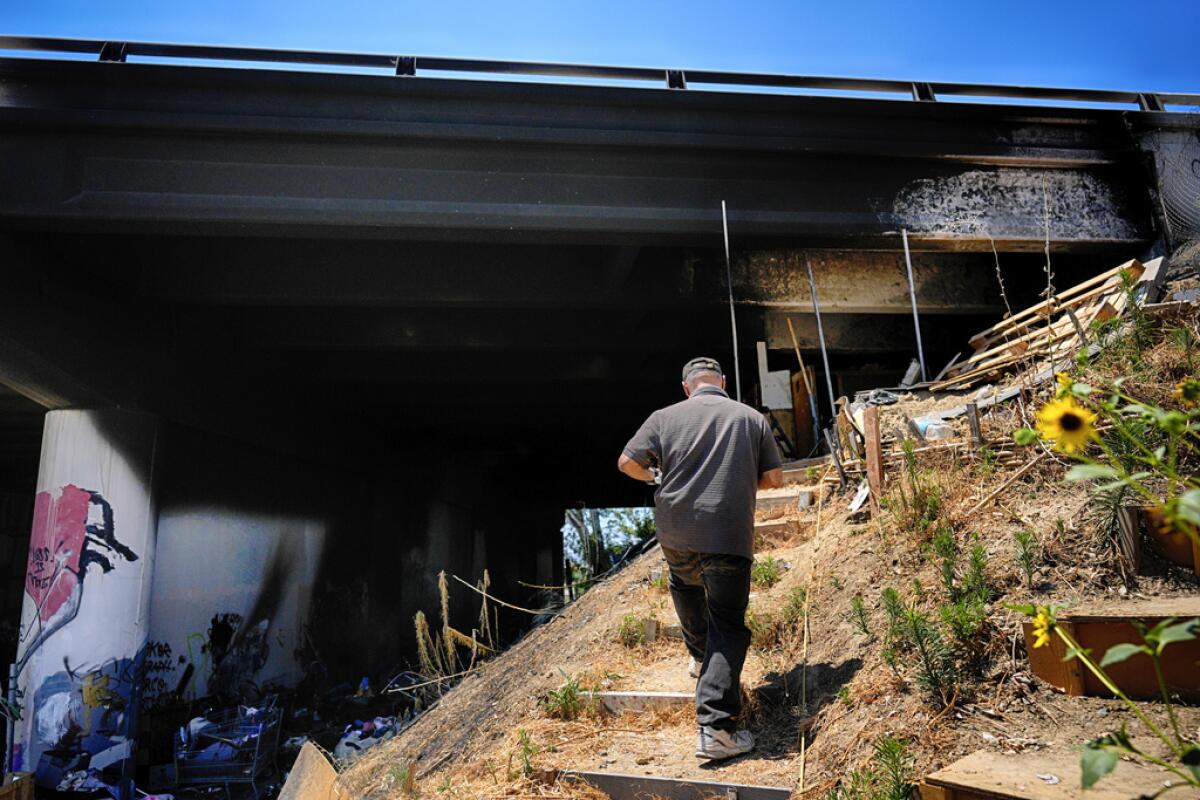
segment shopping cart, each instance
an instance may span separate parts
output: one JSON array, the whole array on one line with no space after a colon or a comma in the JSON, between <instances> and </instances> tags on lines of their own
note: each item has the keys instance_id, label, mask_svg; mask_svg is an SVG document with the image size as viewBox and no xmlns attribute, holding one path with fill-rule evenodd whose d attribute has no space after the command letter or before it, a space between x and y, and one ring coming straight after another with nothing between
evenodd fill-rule
<instances>
[{"instance_id":1,"label":"shopping cart","mask_svg":"<svg viewBox=\"0 0 1200 800\"><path fill-rule=\"evenodd\" d=\"M261 775L273 766L279 739L281 711L276 704L276 697L272 696L257 707L240 706L211 714L180 729L176 737L175 760L178 785L192 784L225 785L227 792L231 784L248 784L257 798L256 782Z\"/></svg>"}]
</instances>

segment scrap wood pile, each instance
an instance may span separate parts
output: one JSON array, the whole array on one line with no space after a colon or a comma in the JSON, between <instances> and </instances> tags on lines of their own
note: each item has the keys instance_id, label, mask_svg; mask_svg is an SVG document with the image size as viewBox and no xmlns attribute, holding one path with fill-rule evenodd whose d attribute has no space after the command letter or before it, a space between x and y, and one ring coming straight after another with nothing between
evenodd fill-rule
<instances>
[{"instance_id":1,"label":"scrap wood pile","mask_svg":"<svg viewBox=\"0 0 1200 800\"><path fill-rule=\"evenodd\" d=\"M971 453L987 446L999 466L1017 466L1024 460L1015 449L987 439L979 412L1052 378L1056 371L1068 365L1082 349L1096 346L1096 325L1124 315L1132 296L1139 303L1147 294L1146 288L1160 278L1164 266L1162 258L1144 264L1133 259L1011 315L969 339L975 353L950 365L932 382L911 387L910 391L925 392L918 400L881 389L840 400L834 440L839 447L838 455L844 475L869 474L872 461L878 460L881 469L898 464L905 457L899 445L910 438L917 452ZM980 387L972 397L962 393L984 380L997 384Z\"/></svg>"},{"instance_id":2,"label":"scrap wood pile","mask_svg":"<svg viewBox=\"0 0 1200 800\"><path fill-rule=\"evenodd\" d=\"M1088 332L1094 324L1121 315L1128 301L1125 280L1139 281L1147 272L1146 267L1134 259L1015 313L971 338L970 343L976 352L964 360L951 364L929 389L936 391L964 389L978 382L1015 370L1033 370L1071 355L1088 344Z\"/></svg>"}]
</instances>

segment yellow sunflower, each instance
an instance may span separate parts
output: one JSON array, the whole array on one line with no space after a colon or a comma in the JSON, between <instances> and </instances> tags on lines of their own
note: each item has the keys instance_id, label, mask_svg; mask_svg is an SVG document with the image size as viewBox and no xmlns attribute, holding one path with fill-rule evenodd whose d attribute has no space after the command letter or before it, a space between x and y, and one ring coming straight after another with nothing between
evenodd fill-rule
<instances>
[{"instance_id":1,"label":"yellow sunflower","mask_svg":"<svg viewBox=\"0 0 1200 800\"><path fill-rule=\"evenodd\" d=\"M1033 632L1035 639L1033 646L1034 650L1049 644L1051 634L1054 624L1054 620L1046 607L1039 607L1033 623Z\"/></svg>"},{"instance_id":2,"label":"yellow sunflower","mask_svg":"<svg viewBox=\"0 0 1200 800\"><path fill-rule=\"evenodd\" d=\"M1200 401L1200 380L1190 378L1184 380L1177 384L1173 397L1180 402L1184 408L1191 408L1196 406Z\"/></svg>"},{"instance_id":3,"label":"yellow sunflower","mask_svg":"<svg viewBox=\"0 0 1200 800\"><path fill-rule=\"evenodd\" d=\"M1055 374L1056 382L1056 398L1061 398L1070 394L1073 383L1071 376L1066 371L1060 371Z\"/></svg>"},{"instance_id":4,"label":"yellow sunflower","mask_svg":"<svg viewBox=\"0 0 1200 800\"><path fill-rule=\"evenodd\" d=\"M1055 449L1068 454L1081 450L1096 436L1095 425L1096 415L1076 402L1070 397L1056 399L1046 404L1038 413L1037 428L1044 439L1054 442Z\"/></svg>"}]
</instances>

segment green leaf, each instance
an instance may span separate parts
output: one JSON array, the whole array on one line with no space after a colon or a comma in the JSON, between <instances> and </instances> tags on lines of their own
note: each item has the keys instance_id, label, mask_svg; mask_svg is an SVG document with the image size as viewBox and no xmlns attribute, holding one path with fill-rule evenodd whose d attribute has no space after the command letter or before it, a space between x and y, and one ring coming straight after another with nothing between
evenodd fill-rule
<instances>
[{"instance_id":1,"label":"green leaf","mask_svg":"<svg viewBox=\"0 0 1200 800\"><path fill-rule=\"evenodd\" d=\"M1090 480L1103 478L1114 479L1118 477L1117 471L1111 466L1100 464L1077 464L1070 469L1065 476L1068 481Z\"/></svg>"},{"instance_id":2,"label":"green leaf","mask_svg":"<svg viewBox=\"0 0 1200 800\"><path fill-rule=\"evenodd\" d=\"M1099 666L1103 668L1113 664L1119 663L1139 653L1150 655L1151 651L1145 646L1128 643L1121 643L1110 647L1101 661Z\"/></svg>"},{"instance_id":3,"label":"green leaf","mask_svg":"<svg viewBox=\"0 0 1200 800\"><path fill-rule=\"evenodd\" d=\"M1083 749L1080 762L1082 777L1082 788L1086 790L1091 788L1098 781L1114 769L1118 760L1117 752L1098 747L1093 743L1088 743Z\"/></svg>"},{"instance_id":4,"label":"green leaf","mask_svg":"<svg viewBox=\"0 0 1200 800\"><path fill-rule=\"evenodd\" d=\"M1190 489L1178 497L1177 506L1178 515L1183 519L1195 525L1200 525L1200 489Z\"/></svg>"},{"instance_id":5,"label":"green leaf","mask_svg":"<svg viewBox=\"0 0 1200 800\"><path fill-rule=\"evenodd\" d=\"M1071 389L1072 394L1081 397L1086 397L1093 393L1093 388L1091 385L1083 383L1073 383Z\"/></svg>"},{"instance_id":6,"label":"green leaf","mask_svg":"<svg viewBox=\"0 0 1200 800\"><path fill-rule=\"evenodd\" d=\"M1196 779L1200 781L1200 745L1193 743L1189 743L1183 748L1180 760L1191 772Z\"/></svg>"},{"instance_id":7,"label":"green leaf","mask_svg":"<svg viewBox=\"0 0 1200 800\"><path fill-rule=\"evenodd\" d=\"M1030 617L1035 616L1037 612L1036 606L1032 604L1006 604L1007 608Z\"/></svg>"},{"instance_id":8,"label":"green leaf","mask_svg":"<svg viewBox=\"0 0 1200 800\"><path fill-rule=\"evenodd\" d=\"M1020 446L1028 446L1034 444L1041 438L1039 431L1026 427L1015 430L1013 434L1013 438L1016 444Z\"/></svg>"},{"instance_id":9,"label":"green leaf","mask_svg":"<svg viewBox=\"0 0 1200 800\"><path fill-rule=\"evenodd\" d=\"M1195 618L1167 626L1158 633L1158 649L1160 653L1170 643L1192 640L1196 638L1197 632L1200 628L1200 618Z\"/></svg>"}]
</instances>

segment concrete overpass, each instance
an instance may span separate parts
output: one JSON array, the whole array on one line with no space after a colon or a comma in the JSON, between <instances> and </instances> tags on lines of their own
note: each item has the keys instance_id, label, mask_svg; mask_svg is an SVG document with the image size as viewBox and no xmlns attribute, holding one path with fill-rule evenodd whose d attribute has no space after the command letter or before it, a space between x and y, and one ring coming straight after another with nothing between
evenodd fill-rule
<instances>
[{"instance_id":1,"label":"concrete overpass","mask_svg":"<svg viewBox=\"0 0 1200 800\"><path fill-rule=\"evenodd\" d=\"M291 638L270 666L291 681L315 646L336 673L395 663L406 650L412 611L431 604L437 570L477 577L488 566L501 596L521 597L520 581L554 584L561 576L560 512L569 504L641 504L649 496L612 469L619 447L649 411L676 398L678 365L699 352L731 362L720 203L728 203L743 364L753 363L754 341L768 342L772 369L793 368L785 321L795 323L809 359L817 346L803 262L813 263L836 375L844 391L896 378L915 352L899 231L910 231L926 347L939 365L1003 308L997 290L997 261L1014 305L1036 299L1048 249L1058 284L1191 241L1188 183L1170 168L1195 140L1197 117L1177 110L1200 97L419 58L0 37L0 163L0 373L6 491L16 505L36 488L39 409L121 409L149 415L168 430L155 473L160 565L154 576L151 639L176 637L199 617L235 612L247 628L264 619ZM304 564L289 561L298 518L319 545ZM217 603L177 591L197 563ZM12 569L13 587L24 585L24 555Z\"/></svg>"}]
</instances>

